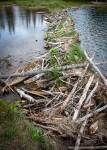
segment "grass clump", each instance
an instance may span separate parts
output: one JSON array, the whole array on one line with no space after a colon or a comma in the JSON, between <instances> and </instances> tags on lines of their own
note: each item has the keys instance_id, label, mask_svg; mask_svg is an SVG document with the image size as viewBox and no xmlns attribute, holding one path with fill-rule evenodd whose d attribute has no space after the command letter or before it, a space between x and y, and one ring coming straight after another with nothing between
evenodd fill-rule
<instances>
[{"instance_id":1,"label":"grass clump","mask_svg":"<svg viewBox=\"0 0 107 150\"><path fill-rule=\"evenodd\" d=\"M58 53L58 49L57 48L54 48L50 49L50 54L51 56L59 54Z\"/></svg>"},{"instance_id":2,"label":"grass clump","mask_svg":"<svg viewBox=\"0 0 107 150\"><path fill-rule=\"evenodd\" d=\"M46 73L45 76L46 79L51 79L55 81L55 86L58 87L62 86L63 84L63 83L60 79L60 78L62 74L61 75L61 70L59 71L56 66L55 68L54 66L53 71L49 72Z\"/></svg>"},{"instance_id":3,"label":"grass clump","mask_svg":"<svg viewBox=\"0 0 107 150\"><path fill-rule=\"evenodd\" d=\"M56 37L58 38L63 37L70 37L76 34L76 31L74 30L68 31L68 32L64 30L60 30L60 31L56 33Z\"/></svg>"},{"instance_id":4,"label":"grass clump","mask_svg":"<svg viewBox=\"0 0 107 150\"><path fill-rule=\"evenodd\" d=\"M50 55L51 57L49 61L48 62L51 67L57 67L58 65L57 59L56 58L58 53L58 49L56 48L51 48L50 51Z\"/></svg>"},{"instance_id":5,"label":"grass clump","mask_svg":"<svg viewBox=\"0 0 107 150\"><path fill-rule=\"evenodd\" d=\"M33 141L39 141L44 148L48 147L47 146L46 140L45 139L43 135L43 131L41 130L37 130L34 125L33 123L29 123L28 126L28 132L30 135Z\"/></svg>"},{"instance_id":6,"label":"grass clump","mask_svg":"<svg viewBox=\"0 0 107 150\"><path fill-rule=\"evenodd\" d=\"M0 141L2 145L7 145L6 148L6 149L8 148L9 150L20 149L22 146L23 148L23 150L27 150L34 149L34 147L38 149L38 147L42 149L48 149L48 145L46 139L43 134L43 131L40 130L36 128L35 127L32 122L29 122L26 118L26 116L19 110L19 103L17 103L9 104L8 101L4 101L0 100ZM10 143L9 145L7 144Z\"/></svg>"},{"instance_id":7,"label":"grass clump","mask_svg":"<svg viewBox=\"0 0 107 150\"><path fill-rule=\"evenodd\" d=\"M76 63L74 64L84 62L86 57L85 56L83 49L80 47L80 44L76 44L72 46L68 53L66 53L63 57L64 60L63 63L64 61L63 65L73 64Z\"/></svg>"},{"instance_id":8,"label":"grass clump","mask_svg":"<svg viewBox=\"0 0 107 150\"><path fill-rule=\"evenodd\" d=\"M80 46L79 44L76 44L72 47L71 47L70 51L68 53L68 58L69 62L74 63L79 63L84 61L85 60L85 56L84 52Z\"/></svg>"},{"instance_id":9,"label":"grass clump","mask_svg":"<svg viewBox=\"0 0 107 150\"><path fill-rule=\"evenodd\" d=\"M53 37L54 38L52 34L47 34L45 38L47 41L52 41Z\"/></svg>"}]
</instances>

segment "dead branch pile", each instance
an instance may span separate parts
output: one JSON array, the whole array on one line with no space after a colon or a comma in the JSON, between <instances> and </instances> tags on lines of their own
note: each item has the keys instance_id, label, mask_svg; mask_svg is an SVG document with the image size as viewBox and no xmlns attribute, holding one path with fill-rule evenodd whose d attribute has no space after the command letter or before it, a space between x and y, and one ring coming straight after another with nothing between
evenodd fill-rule
<instances>
[{"instance_id":1,"label":"dead branch pile","mask_svg":"<svg viewBox=\"0 0 107 150\"><path fill-rule=\"evenodd\" d=\"M36 61L24 68L16 71L13 75L1 75L0 78L1 82L5 83L5 87L3 88L2 93L8 90L17 91L22 99L20 102L24 111L29 119L33 120L35 125L44 129L50 132L56 133L57 132L60 136L65 137L73 138L75 140L75 144L68 148L71 149L78 150L80 145L89 147L99 146L105 148L101 145L106 145L107 137L107 80L102 74L92 61L86 54L88 60L81 64L78 63L78 61L73 64L67 64L66 59L66 54L71 46L75 43L79 41L77 33L69 37L65 36L59 36L59 32L65 31L68 32L73 29L73 23L69 17L67 16L66 12L60 12L52 16L47 19L51 21L49 28L47 40L47 47L49 48L49 52L42 56ZM99 77L94 73L89 70L91 64L94 67L102 79L103 83L101 81ZM75 54L76 60L78 60L77 56ZM4 80L5 77L8 80ZM24 82L20 85L18 84Z\"/></svg>"}]
</instances>

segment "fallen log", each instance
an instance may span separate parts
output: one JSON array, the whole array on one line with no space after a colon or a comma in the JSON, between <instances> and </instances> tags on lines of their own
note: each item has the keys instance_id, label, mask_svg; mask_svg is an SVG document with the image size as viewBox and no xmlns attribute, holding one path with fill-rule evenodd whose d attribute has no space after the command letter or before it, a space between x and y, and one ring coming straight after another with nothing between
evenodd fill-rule
<instances>
[{"instance_id":1,"label":"fallen log","mask_svg":"<svg viewBox=\"0 0 107 150\"><path fill-rule=\"evenodd\" d=\"M39 74L38 74L31 78L25 81L24 80L24 84L28 84L33 82L37 80L43 76L45 74L43 73Z\"/></svg>"},{"instance_id":2,"label":"fallen log","mask_svg":"<svg viewBox=\"0 0 107 150\"><path fill-rule=\"evenodd\" d=\"M31 102L36 102L36 100L32 97L27 94L25 94L25 92L19 89L14 88L16 89L15 90L19 93L20 97L22 97L26 99Z\"/></svg>"},{"instance_id":3,"label":"fallen log","mask_svg":"<svg viewBox=\"0 0 107 150\"><path fill-rule=\"evenodd\" d=\"M83 93L77 105L77 110L76 108L73 116L73 120L74 122L77 118L81 107L87 95L87 93L89 89L94 78L94 75L90 77L87 84L86 85L83 91Z\"/></svg>"},{"instance_id":4,"label":"fallen log","mask_svg":"<svg viewBox=\"0 0 107 150\"><path fill-rule=\"evenodd\" d=\"M89 62L97 72L101 78L103 82L107 89L107 80L98 68L88 56L85 50L84 52L86 57Z\"/></svg>"},{"instance_id":5,"label":"fallen log","mask_svg":"<svg viewBox=\"0 0 107 150\"><path fill-rule=\"evenodd\" d=\"M19 77L23 77L33 75L44 73L48 72L52 72L54 69L54 67L52 67L48 69L38 70L28 71L20 73L7 75L0 75L0 78L6 78L11 77L9 78ZM57 67L57 70L67 70L75 68L83 68L87 65L85 64L74 64L65 66Z\"/></svg>"}]
</instances>

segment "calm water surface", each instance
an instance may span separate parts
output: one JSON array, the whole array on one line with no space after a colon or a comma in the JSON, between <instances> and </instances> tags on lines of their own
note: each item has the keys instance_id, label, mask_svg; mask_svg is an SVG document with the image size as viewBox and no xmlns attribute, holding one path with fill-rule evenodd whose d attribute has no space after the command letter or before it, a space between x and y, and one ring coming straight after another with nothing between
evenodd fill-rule
<instances>
[{"instance_id":1,"label":"calm water surface","mask_svg":"<svg viewBox=\"0 0 107 150\"><path fill-rule=\"evenodd\" d=\"M96 52L95 55L94 62L101 62L106 61L107 63L107 7L101 6L97 7L87 7L76 9L72 9L74 10L67 12L74 18L75 28L80 35L81 45L87 52L90 57ZM99 67L102 71L103 73L107 74L107 64L103 65L99 65L101 66Z\"/></svg>"},{"instance_id":2,"label":"calm water surface","mask_svg":"<svg viewBox=\"0 0 107 150\"><path fill-rule=\"evenodd\" d=\"M0 6L0 71L3 73L8 73L12 71L17 68L18 68L27 64L31 61L35 59L35 57L36 57L44 53L45 53L46 50L44 48L45 45L44 36L46 32L47 28L47 24L44 19L44 13L37 13L34 9L19 7L14 6L12 7L6 7Z\"/></svg>"}]
</instances>

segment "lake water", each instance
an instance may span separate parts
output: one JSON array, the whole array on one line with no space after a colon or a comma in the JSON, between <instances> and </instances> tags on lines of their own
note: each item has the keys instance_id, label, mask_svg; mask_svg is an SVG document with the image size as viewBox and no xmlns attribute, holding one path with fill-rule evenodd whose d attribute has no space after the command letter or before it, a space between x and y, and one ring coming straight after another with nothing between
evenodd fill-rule
<instances>
[{"instance_id":1,"label":"lake water","mask_svg":"<svg viewBox=\"0 0 107 150\"><path fill-rule=\"evenodd\" d=\"M80 35L81 45L87 52L90 57L95 53L94 62L100 63L101 62L107 62L107 7L103 6L99 6L97 7L85 7L77 9L76 8L69 11L68 10L69 15L71 15L74 20L75 26L75 28L79 34ZM107 74L107 64L102 64L104 65L100 65L99 67L104 74Z\"/></svg>"},{"instance_id":2,"label":"lake water","mask_svg":"<svg viewBox=\"0 0 107 150\"><path fill-rule=\"evenodd\" d=\"M11 72L15 69L23 66L27 64L33 60L38 56L44 53L45 53L46 50L44 48L45 44L44 37L46 33L47 27L47 23L44 19L44 13L40 12L41 13L37 12L36 11L33 7L33 9L29 8L17 7L18 6L8 7L0 6L0 71L3 73Z\"/></svg>"}]
</instances>

